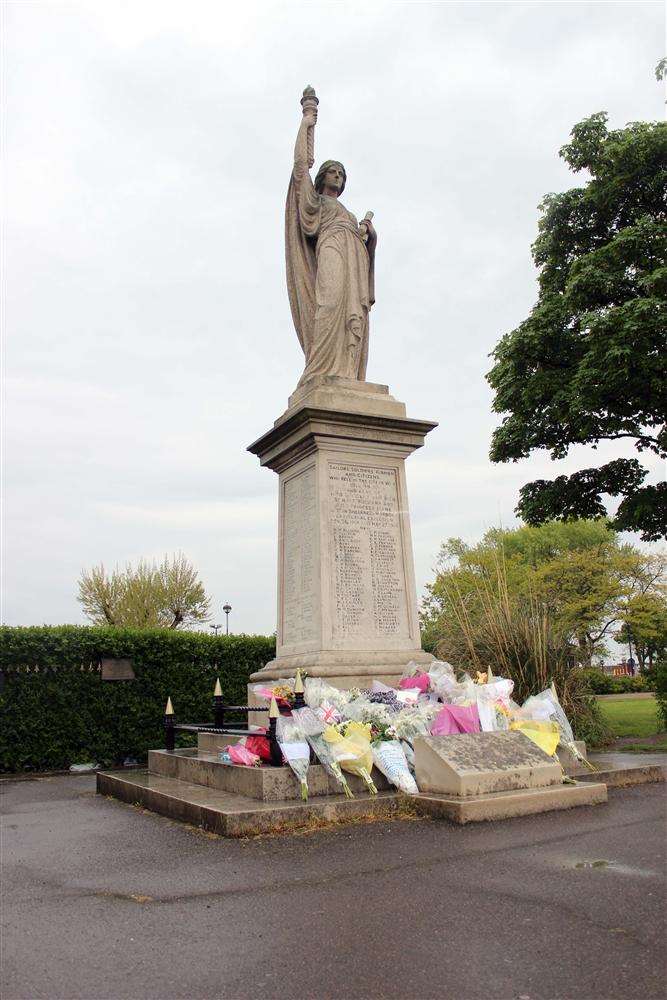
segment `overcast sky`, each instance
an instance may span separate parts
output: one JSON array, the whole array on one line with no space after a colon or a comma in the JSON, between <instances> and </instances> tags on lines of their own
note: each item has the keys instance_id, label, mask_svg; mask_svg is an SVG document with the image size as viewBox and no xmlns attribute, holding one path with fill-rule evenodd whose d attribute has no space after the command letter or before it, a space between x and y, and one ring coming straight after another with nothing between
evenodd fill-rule
<instances>
[{"instance_id":1,"label":"overcast sky","mask_svg":"<svg viewBox=\"0 0 667 1000\"><path fill-rule=\"evenodd\" d=\"M663 3L373 3L287 4L168 2L37 3L4 2L5 224L5 586L3 620L10 624L83 622L75 590L80 570L103 561L106 567L183 550L199 569L220 621L222 603L231 602L233 630L270 633L276 626L277 477L244 450L282 413L304 367L284 288L283 211L303 87L312 83L320 98L315 159L341 158L349 175L343 203L359 217L372 208L378 233L375 306L371 318L369 380L386 383L412 416L440 422L407 467L418 593L429 580L441 541L455 535L475 542L490 525L513 525L518 489L527 481L633 452L620 446L578 450L562 463L540 453L516 465L494 466L488 460L490 435L497 422L485 377L494 343L526 317L536 298L536 274L530 254L542 195L581 183L556 156L576 122L599 110L608 110L612 127L661 117L664 99L653 68L664 52ZM644 455L655 482L663 470Z\"/></svg>"}]
</instances>

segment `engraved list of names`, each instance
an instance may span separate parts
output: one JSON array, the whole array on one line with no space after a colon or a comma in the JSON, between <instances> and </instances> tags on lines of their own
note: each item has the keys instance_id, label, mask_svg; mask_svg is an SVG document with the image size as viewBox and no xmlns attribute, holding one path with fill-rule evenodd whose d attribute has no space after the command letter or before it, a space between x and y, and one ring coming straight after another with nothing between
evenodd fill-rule
<instances>
[{"instance_id":1,"label":"engraved list of names","mask_svg":"<svg viewBox=\"0 0 667 1000\"><path fill-rule=\"evenodd\" d=\"M284 482L283 491L283 579L282 644L289 645L311 642L318 637L319 605L316 599L316 578L317 512L316 506L315 467L310 468Z\"/></svg>"},{"instance_id":2,"label":"engraved list of names","mask_svg":"<svg viewBox=\"0 0 667 1000\"><path fill-rule=\"evenodd\" d=\"M397 474L395 469L331 462L329 466L330 533L333 574L333 631L336 638L408 638L409 632L400 525Z\"/></svg>"}]
</instances>

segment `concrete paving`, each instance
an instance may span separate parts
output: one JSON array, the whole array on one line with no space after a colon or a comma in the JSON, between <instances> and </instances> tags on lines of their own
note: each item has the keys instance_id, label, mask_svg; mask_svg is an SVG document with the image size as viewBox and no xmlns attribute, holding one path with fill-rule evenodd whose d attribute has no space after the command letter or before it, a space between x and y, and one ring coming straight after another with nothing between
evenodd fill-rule
<instances>
[{"instance_id":1,"label":"concrete paving","mask_svg":"<svg viewBox=\"0 0 667 1000\"><path fill-rule=\"evenodd\" d=\"M429 998L539 1000L543 998L660 998L664 997L665 784L652 784L615 791L606 805L463 828L424 819L336 828L306 835L229 841L96 795L94 775L3 783L3 1000L83 998L113 1000L160 998Z\"/></svg>"}]
</instances>

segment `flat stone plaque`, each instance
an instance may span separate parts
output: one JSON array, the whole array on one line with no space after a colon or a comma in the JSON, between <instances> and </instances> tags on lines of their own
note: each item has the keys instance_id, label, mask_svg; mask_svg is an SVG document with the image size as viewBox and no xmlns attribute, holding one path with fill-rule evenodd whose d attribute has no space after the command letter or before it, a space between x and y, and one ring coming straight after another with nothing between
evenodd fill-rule
<instances>
[{"instance_id":1,"label":"flat stone plaque","mask_svg":"<svg viewBox=\"0 0 667 1000\"><path fill-rule=\"evenodd\" d=\"M134 680L135 676L133 668L132 660L128 658L103 658L101 661L101 679L114 681L123 680Z\"/></svg>"},{"instance_id":2,"label":"flat stone plaque","mask_svg":"<svg viewBox=\"0 0 667 1000\"><path fill-rule=\"evenodd\" d=\"M421 791L461 796L478 795L515 789L541 788L562 783L562 771L558 762L546 754L524 734L516 731L419 737L414 741L416 781Z\"/></svg>"}]
</instances>

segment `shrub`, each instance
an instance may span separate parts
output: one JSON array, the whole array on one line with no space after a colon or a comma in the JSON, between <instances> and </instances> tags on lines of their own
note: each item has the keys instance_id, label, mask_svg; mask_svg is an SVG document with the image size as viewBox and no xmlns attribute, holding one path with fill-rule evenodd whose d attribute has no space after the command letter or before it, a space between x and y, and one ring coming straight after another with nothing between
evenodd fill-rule
<instances>
[{"instance_id":1,"label":"shrub","mask_svg":"<svg viewBox=\"0 0 667 1000\"><path fill-rule=\"evenodd\" d=\"M591 691L595 694L612 694L635 693L652 690L652 679L646 675L628 676L612 676L596 668L588 668L581 671L582 676L588 684Z\"/></svg>"},{"instance_id":2,"label":"shrub","mask_svg":"<svg viewBox=\"0 0 667 1000\"><path fill-rule=\"evenodd\" d=\"M226 702L245 704L247 678L275 655L274 637L238 635L216 637L205 633L107 627L47 626L20 628L0 627L0 665L4 682L0 697L0 771L10 771L66 768L72 763L90 761L107 766L128 755L142 760L149 749L164 745L163 712L167 696L172 698L177 721L206 721L212 718L211 698L216 677L220 677ZM136 679L132 681L101 681L100 662L103 657L131 657Z\"/></svg>"},{"instance_id":3,"label":"shrub","mask_svg":"<svg viewBox=\"0 0 667 1000\"><path fill-rule=\"evenodd\" d=\"M492 575L475 577L468 592L463 594L454 583L445 582L451 614L450 628L437 645L437 656L448 660L460 670L485 671L490 666L496 675L511 678L514 682L513 696L520 704L530 695L538 694L553 682L576 737L599 744L610 737L597 703L579 669L575 667L574 652L566 634L555 623L549 608L531 595L517 595L510 592L504 560L496 556Z\"/></svg>"},{"instance_id":4,"label":"shrub","mask_svg":"<svg viewBox=\"0 0 667 1000\"><path fill-rule=\"evenodd\" d=\"M656 692L656 696L658 707L658 715L659 721L663 729L667 729L667 658L663 657L657 663L655 668Z\"/></svg>"}]
</instances>

